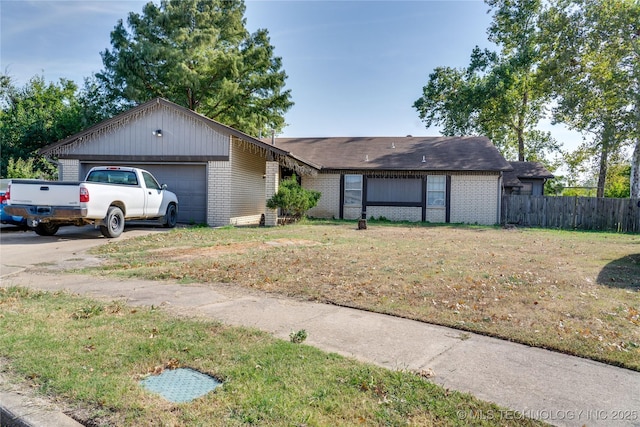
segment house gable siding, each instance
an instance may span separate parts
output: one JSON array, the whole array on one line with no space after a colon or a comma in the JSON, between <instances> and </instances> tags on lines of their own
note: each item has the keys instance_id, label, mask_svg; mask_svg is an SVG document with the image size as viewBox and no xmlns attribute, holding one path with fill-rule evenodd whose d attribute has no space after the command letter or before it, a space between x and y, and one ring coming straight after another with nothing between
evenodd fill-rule
<instances>
[{"instance_id":1,"label":"house gable siding","mask_svg":"<svg viewBox=\"0 0 640 427\"><path fill-rule=\"evenodd\" d=\"M169 158L177 160L181 158L224 157L229 156L229 136L219 132L206 125L201 121L185 115L178 110L160 105L156 107L141 111L136 116L117 122L92 136L77 142L70 144L61 150L60 158L78 156L84 158L91 156L104 156L111 157L115 156L134 159L149 156ZM162 131L161 137L154 134L158 129Z\"/></svg>"}]
</instances>

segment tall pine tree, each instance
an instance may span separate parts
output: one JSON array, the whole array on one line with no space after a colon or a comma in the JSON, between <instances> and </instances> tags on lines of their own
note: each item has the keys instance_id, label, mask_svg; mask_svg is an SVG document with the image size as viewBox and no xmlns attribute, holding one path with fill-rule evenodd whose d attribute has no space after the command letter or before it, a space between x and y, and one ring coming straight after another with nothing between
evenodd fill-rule
<instances>
[{"instance_id":1,"label":"tall pine tree","mask_svg":"<svg viewBox=\"0 0 640 427\"><path fill-rule=\"evenodd\" d=\"M96 75L117 103L135 105L156 97L162 97L252 135L257 135L267 130L281 130L284 126L284 114L292 106L290 90L284 90L286 74L282 69L282 59L275 56L266 29L261 29L250 35L245 26L245 6L243 0L163 0L158 6L151 2L145 5L141 14L130 13L126 25L120 21L111 34L112 49L102 52L104 69Z\"/></svg>"}]
</instances>

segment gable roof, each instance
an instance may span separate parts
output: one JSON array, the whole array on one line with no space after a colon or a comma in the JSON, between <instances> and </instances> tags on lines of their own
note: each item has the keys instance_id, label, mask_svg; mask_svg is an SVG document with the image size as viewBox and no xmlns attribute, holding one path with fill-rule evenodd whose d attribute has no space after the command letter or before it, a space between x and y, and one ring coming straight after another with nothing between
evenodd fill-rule
<instances>
[{"instance_id":1,"label":"gable roof","mask_svg":"<svg viewBox=\"0 0 640 427\"><path fill-rule=\"evenodd\" d=\"M512 171L504 172L503 181L505 187L521 187L522 185L520 179L551 179L555 176L547 170L541 163L537 162L514 161L509 162L513 169Z\"/></svg>"},{"instance_id":2,"label":"gable roof","mask_svg":"<svg viewBox=\"0 0 640 427\"><path fill-rule=\"evenodd\" d=\"M321 169L340 170L400 170L423 171L507 171L513 169L487 137L408 137L335 137L313 138L275 138L275 146L288 152L296 157L320 166Z\"/></svg>"},{"instance_id":3,"label":"gable roof","mask_svg":"<svg viewBox=\"0 0 640 427\"><path fill-rule=\"evenodd\" d=\"M265 139L258 139L162 98L156 98L149 101L64 139L41 148L38 154L53 156L73 150L74 145L82 143L114 130L142 116L148 111L159 108L171 108L221 133L229 135L263 148L282 164L289 167L314 174L319 170L372 170L403 171L509 171L513 169L487 137L350 137L292 138L277 138L270 143Z\"/></svg>"},{"instance_id":4,"label":"gable roof","mask_svg":"<svg viewBox=\"0 0 640 427\"><path fill-rule=\"evenodd\" d=\"M162 98L156 98L132 108L124 112L55 143L49 144L39 150L39 154L44 155L58 155L62 152L67 150L72 149L73 145L95 138L105 133L107 133L140 117L147 111L163 107L175 110L186 116L194 119L218 132L236 137L265 149L270 152L277 158L291 157L297 161L314 169L318 169L316 165L306 163L301 159L296 158L280 148L264 142L242 132L218 122L205 116Z\"/></svg>"}]
</instances>

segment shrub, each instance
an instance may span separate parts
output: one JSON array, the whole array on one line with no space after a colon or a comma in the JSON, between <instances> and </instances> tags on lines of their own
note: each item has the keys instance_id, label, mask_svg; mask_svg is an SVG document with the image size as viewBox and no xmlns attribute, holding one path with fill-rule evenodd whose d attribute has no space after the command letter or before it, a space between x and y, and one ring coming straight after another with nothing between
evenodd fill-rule
<instances>
[{"instance_id":1,"label":"shrub","mask_svg":"<svg viewBox=\"0 0 640 427\"><path fill-rule=\"evenodd\" d=\"M283 216L292 218L298 220L303 217L306 211L316 206L321 194L317 191L304 189L298 182L295 173L293 176L280 182L279 190L274 196L267 201L267 207L271 209L276 209L280 208Z\"/></svg>"}]
</instances>

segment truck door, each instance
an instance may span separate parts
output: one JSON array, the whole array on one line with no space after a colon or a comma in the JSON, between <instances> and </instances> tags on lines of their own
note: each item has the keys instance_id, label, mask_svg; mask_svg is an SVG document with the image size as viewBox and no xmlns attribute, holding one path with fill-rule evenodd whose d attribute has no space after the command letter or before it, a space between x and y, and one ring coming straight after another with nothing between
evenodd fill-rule
<instances>
[{"instance_id":1,"label":"truck door","mask_svg":"<svg viewBox=\"0 0 640 427\"><path fill-rule=\"evenodd\" d=\"M148 172L142 171L142 173L146 188L144 214L147 216L157 216L165 213L163 212L159 212L162 204L163 194L161 187L152 175Z\"/></svg>"}]
</instances>

